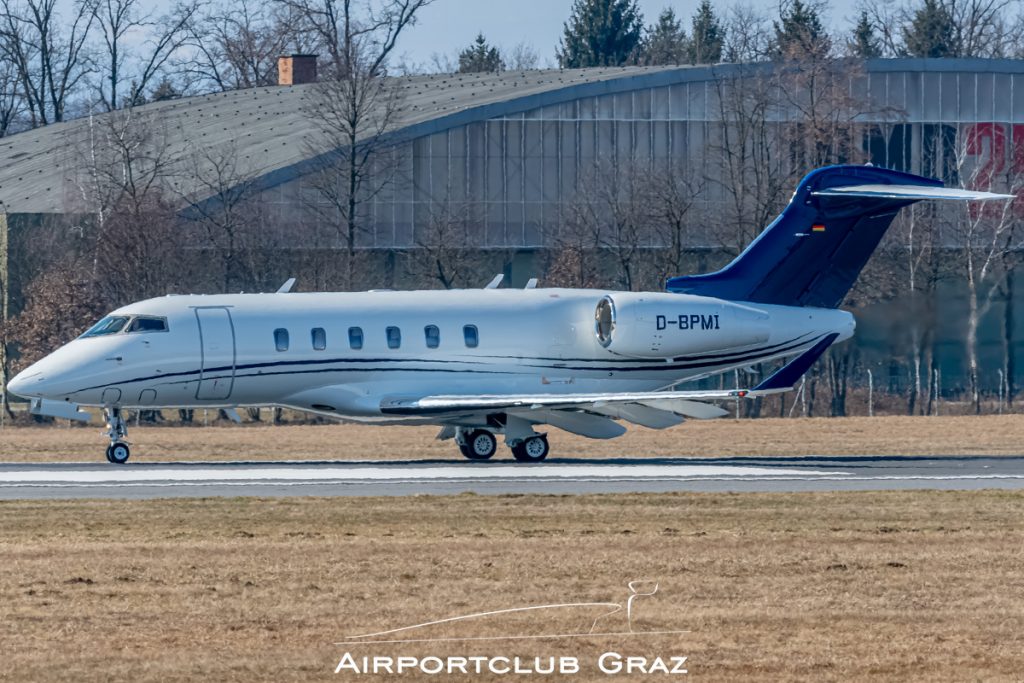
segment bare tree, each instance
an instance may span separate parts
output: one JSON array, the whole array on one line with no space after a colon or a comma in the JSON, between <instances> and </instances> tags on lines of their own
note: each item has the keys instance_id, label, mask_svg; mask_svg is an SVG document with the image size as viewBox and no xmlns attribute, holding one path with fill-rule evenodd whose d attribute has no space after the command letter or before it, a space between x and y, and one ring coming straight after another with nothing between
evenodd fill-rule
<instances>
[{"instance_id":1,"label":"bare tree","mask_svg":"<svg viewBox=\"0 0 1024 683\"><path fill-rule=\"evenodd\" d=\"M417 230L415 240L417 248L410 270L419 280L438 284L445 289L474 286L481 281L483 260L481 251L477 245L478 239L471 231L473 226L480 223L475 220L469 205L446 199L432 204L426 229Z\"/></svg>"},{"instance_id":2,"label":"bare tree","mask_svg":"<svg viewBox=\"0 0 1024 683\"><path fill-rule=\"evenodd\" d=\"M212 252L220 264L219 272L221 277L218 287L223 291L259 287L267 283L268 273L272 275L268 262L278 245L271 242L273 235L267 230L261 215L256 176L242 166L236 149L230 145L200 150L192 156L190 175L198 181L189 196L182 198L186 205L184 219L196 229L196 244Z\"/></svg>"},{"instance_id":3,"label":"bare tree","mask_svg":"<svg viewBox=\"0 0 1024 683\"><path fill-rule=\"evenodd\" d=\"M130 80L132 88L126 105L135 105L176 51L186 43L187 29L198 10L198 4L179 4L166 15L155 19L141 8L140 0L96 0L92 8L95 24L102 37L104 50L96 71L102 76L96 86L102 105L109 111L123 106L122 84ZM129 48L131 34L140 31L149 32L149 38L144 45L142 54L137 56Z\"/></svg>"},{"instance_id":4,"label":"bare tree","mask_svg":"<svg viewBox=\"0 0 1024 683\"><path fill-rule=\"evenodd\" d=\"M318 46L315 41L296 31L290 10L254 0L235 0L230 3L217 5L194 17L189 26L189 46L192 54L183 61L182 67L192 83L222 91L277 84L277 57L290 50L305 53L317 52Z\"/></svg>"},{"instance_id":5,"label":"bare tree","mask_svg":"<svg viewBox=\"0 0 1024 683\"><path fill-rule=\"evenodd\" d=\"M686 266L686 256L696 246L692 243L696 236L697 223L694 219L695 206L703 197L706 183L704 178L695 176L686 166L669 161L663 164L656 164L650 176L646 192L651 228L660 256L653 265L657 270L656 277L660 286L668 277L682 274Z\"/></svg>"},{"instance_id":6,"label":"bare tree","mask_svg":"<svg viewBox=\"0 0 1024 683\"><path fill-rule=\"evenodd\" d=\"M373 199L392 179L394 164L387 137L397 126L402 110L402 102L397 84L387 77L387 65L400 33L415 21L416 13L433 0L387 0L382 3L365 4L347 0L277 0L300 19L300 24L316 35L328 54L329 60L323 78L312 93L307 112L317 127L310 140L310 152L317 155L318 170L310 176L310 182L321 194L330 213L325 218L341 225L340 236L347 255L347 268L343 286L349 290L354 284L352 265L355 261L357 239L367 218L366 208Z\"/></svg>"},{"instance_id":7,"label":"bare tree","mask_svg":"<svg viewBox=\"0 0 1024 683\"><path fill-rule=\"evenodd\" d=\"M981 408L980 370L978 355L978 331L982 317L989 311L1000 290L999 284L1003 281L1002 268L1013 268L1019 263L1024 241L1011 202L1002 202L1001 206L993 204L975 204L963 208L952 222L950 229L954 242L961 250L956 265L956 271L966 284L968 307L965 337L965 348L972 405L977 414ZM977 138L984 135L987 129L977 126L968 128L957 144L957 164L960 177L966 186L986 190L1004 190L1016 195L1024 186L1024 174L1013 168L1004 171L1007 159L994 156L985 163L975 163L976 151L985 145Z\"/></svg>"},{"instance_id":8,"label":"bare tree","mask_svg":"<svg viewBox=\"0 0 1024 683\"><path fill-rule=\"evenodd\" d=\"M0 63L0 138L17 131L24 125L24 119L26 103L21 87L18 70L15 63L4 58ZM4 51L0 49L0 56Z\"/></svg>"},{"instance_id":9,"label":"bare tree","mask_svg":"<svg viewBox=\"0 0 1024 683\"><path fill-rule=\"evenodd\" d=\"M92 6L87 2L81 1L74 3L71 22L61 22L57 12L57 0L0 0L0 48L3 52L3 58L15 66L33 126L43 125L64 120L69 99L79 86L87 71L84 52L93 22Z\"/></svg>"},{"instance_id":10,"label":"bare tree","mask_svg":"<svg viewBox=\"0 0 1024 683\"><path fill-rule=\"evenodd\" d=\"M530 43L520 42L506 50L502 50L502 58L505 64L506 70L513 71L527 71L537 69L540 60L537 52Z\"/></svg>"},{"instance_id":11,"label":"bare tree","mask_svg":"<svg viewBox=\"0 0 1024 683\"><path fill-rule=\"evenodd\" d=\"M723 61L737 63L761 61L770 55L772 30L768 18L756 10L751 5L737 4L730 7L725 20L725 42L723 50Z\"/></svg>"}]
</instances>

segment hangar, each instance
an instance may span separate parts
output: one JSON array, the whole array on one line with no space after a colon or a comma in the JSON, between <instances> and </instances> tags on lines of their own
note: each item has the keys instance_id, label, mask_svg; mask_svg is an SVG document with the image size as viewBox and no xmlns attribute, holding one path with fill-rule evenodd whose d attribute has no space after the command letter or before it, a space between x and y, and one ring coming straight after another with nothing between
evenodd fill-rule
<instances>
[{"instance_id":1,"label":"hangar","mask_svg":"<svg viewBox=\"0 0 1024 683\"><path fill-rule=\"evenodd\" d=\"M722 149L732 144L735 111L729 109L723 83L745 98L774 71L771 65L724 64L692 67L636 67L469 74L408 76L396 80L402 99L390 135L391 180L368 198L355 246L373 252L416 251L438 205L459 204L468 218L469 247L498 252L513 285L537 274L536 254L550 247L595 163L656 169L668 163L706 181L692 213L691 247L727 254L709 228L729 208L730 198L723 177ZM98 131L131 125L145 134L133 141L168 168L163 181L172 195L199 203L224 190L202 182L196 155L232 155L232 178L248 187L266 226L291 244L324 232L332 220L310 179L318 164L312 112L318 84L311 82L235 91L157 102L112 114L89 116L0 139L0 273L15 273L11 287L3 286L6 314L10 292L18 293L17 263L7 264L8 244L20 227L53 219L71 223L98 211L92 194ZM965 59L873 59L842 70L837 91L849 96L828 115L857 124L852 158L975 186L1024 168L1024 61ZM762 118L771 122L797 121L802 114L797 103L784 107L776 97ZM807 168L801 152L778 150L796 172ZM329 229L320 246L340 247ZM1002 343L993 327L987 342Z\"/></svg>"}]
</instances>

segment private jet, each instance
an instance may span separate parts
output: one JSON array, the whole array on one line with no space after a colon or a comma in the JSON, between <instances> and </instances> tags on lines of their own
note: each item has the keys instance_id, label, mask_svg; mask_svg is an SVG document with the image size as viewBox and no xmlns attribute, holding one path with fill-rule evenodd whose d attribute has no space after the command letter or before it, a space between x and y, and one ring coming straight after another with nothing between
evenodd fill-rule
<instances>
[{"instance_id":1,"label":"private jet","mask_svg":"<svg viewBox=\"0 0 1024 683\"><path fill-rule=\"evenodd\" d=\"M237 407L274 405L341 419L385 424L438 425L440 439L453 439L465 458L484 461L495 455L500 434L517 462L540 462L550 453L545 425L590 438L609 439L626 433L622 422L658 429L729 414L718 404L790 390L828 347L854 335L854 316L838 308L899 210L921 200L1002 200L1013 196L949 188L936 180L871 166L840 165L816 169L802 179L786 209L737 258L716 273L670 278L663 293L539 287L532 281L523 289L500 288L498 278L480 290L294 293L291 279L276 293L169 296L138 302L113 311L76 339L21 372L8 383L8 392L30 399L33 414L88 421L84 406L101 408L107 420L107 460L118 465L130 458L125 410L185 408L222 409L237 419ZM791 360L755 387L723 390L680 390L684 383L779 359Z\"/></svg>"}]
</instances>

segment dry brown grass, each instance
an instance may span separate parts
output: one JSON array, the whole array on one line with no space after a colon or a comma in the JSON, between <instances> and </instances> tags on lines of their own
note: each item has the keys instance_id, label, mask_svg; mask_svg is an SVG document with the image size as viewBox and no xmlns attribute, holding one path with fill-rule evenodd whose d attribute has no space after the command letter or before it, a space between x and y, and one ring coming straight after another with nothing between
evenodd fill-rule
<instances>
[{"instance_id":1,"label":"dry brown grass","mask_svg":"<svg viewBox=\"0 0 1024 683\"><path fill-rule=\"evenodd\" d=\"M1024 555L1021 515L1024 493L987 491L737 495L701 494L558 497L438 497L383 499L246 499L0 503L0 632L3 678L34 681L329 680L343 648L331 644L352 632L381 629L478 610L554 602L623 600L628 579L658 579L660 594L637 603L637 629L691 629L688 635L645 639L613 637L555 641L419 646L351 646L352 654L577 654L591 673L594 656L610 648L624 653L680 653L690 657L690 672L701 680L1012 680L1024 672L1024 598L1019 577ZM508 633L509 624L486 622L448 635ZM568 625L540 619L517 628L560 629ZM605 680L590 674L572 680Z\"/></svg>"},{"instance_id":2,"label":"dry brown grass","mask_svg":"<svg viewBox=\"0 0 1024 683\"><path fill-rule=\"evenodd\" d=\"M552 456L607 458L629 456L649 457L818 454L827 455L868 454L892 455L935 454L964 455L1003 455L1024 453L1024 415L987 416L838 418L691 421L665 432L633 427L625 437L609 441L594 441L552 429ZM274 426L244 425L202 427L141 427L130 431L135 461L228 459L233 460L303 459L448 459L459 456L453 443L435 441L436 427L383 427L349 424ZM0 461L101 461L105 442L97 426L85 427L19 427L0 430Z\"/></svg>"}]
</instances>

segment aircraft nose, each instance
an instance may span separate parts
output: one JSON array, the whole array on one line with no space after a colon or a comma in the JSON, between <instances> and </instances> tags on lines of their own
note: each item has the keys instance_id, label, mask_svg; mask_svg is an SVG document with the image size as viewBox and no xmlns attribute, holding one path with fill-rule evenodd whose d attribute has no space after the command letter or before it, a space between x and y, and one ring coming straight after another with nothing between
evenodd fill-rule
<instances>
[{"instance_id":1,"label":"aircraft nose","mask_svg":"<svg viewBox=\"0 0 1024 683\"><path fill-rule=\"evenodd\" d=\"M44 379L41 371L32 369L31 367L14 376L7 384L6 391L9 393L25 397L31 397L31 386L40 384Z\"/></svg>"}]
</instances>

